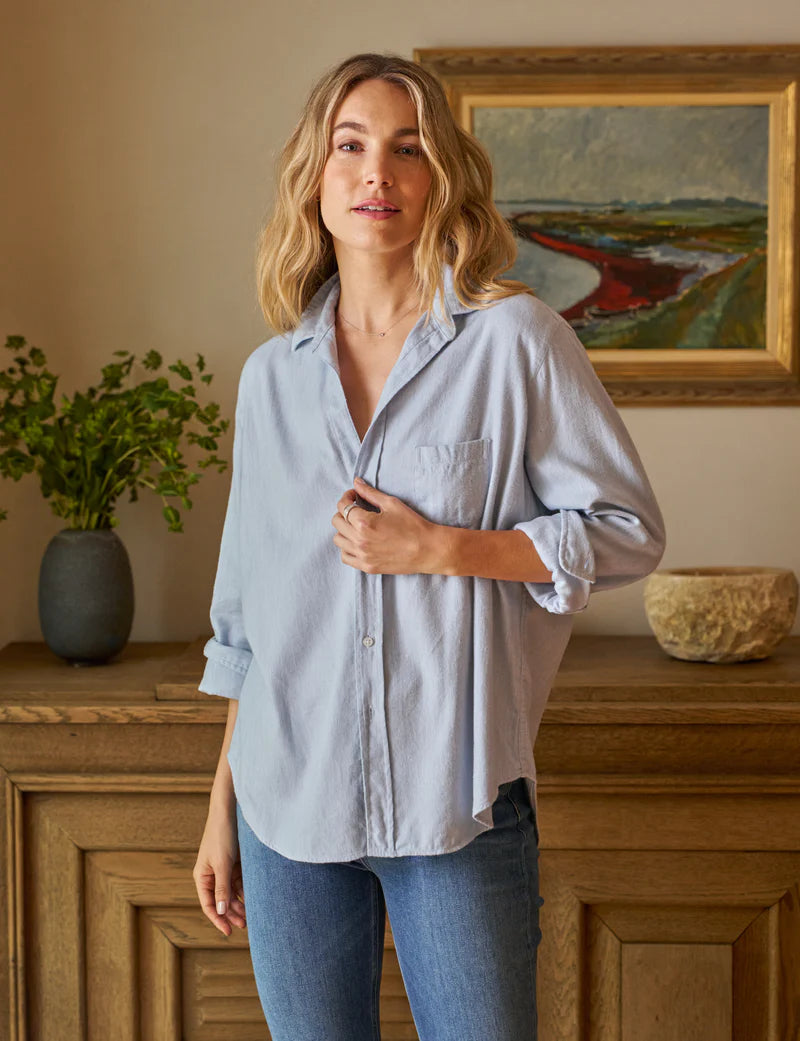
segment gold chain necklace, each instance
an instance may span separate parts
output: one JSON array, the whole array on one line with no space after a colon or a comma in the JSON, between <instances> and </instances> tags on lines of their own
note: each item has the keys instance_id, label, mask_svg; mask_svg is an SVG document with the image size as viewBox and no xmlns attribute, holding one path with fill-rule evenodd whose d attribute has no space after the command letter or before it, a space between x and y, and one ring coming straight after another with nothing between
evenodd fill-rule
<instances>
[{"instance_id":1,"label":"gold chain necklace","mask_svg":"<svg viewBox=\"0 0 800 1041\"><path fill-rule=\"evenodd\" d=\"M337 308L337 313L339 317L349 325L359 331L368 335L383 337L414 309L414 305L400 317L400 318L383 332L373 332L361 329L350 322L338 311L338 305Z\"/></svg>"}]
</instances>

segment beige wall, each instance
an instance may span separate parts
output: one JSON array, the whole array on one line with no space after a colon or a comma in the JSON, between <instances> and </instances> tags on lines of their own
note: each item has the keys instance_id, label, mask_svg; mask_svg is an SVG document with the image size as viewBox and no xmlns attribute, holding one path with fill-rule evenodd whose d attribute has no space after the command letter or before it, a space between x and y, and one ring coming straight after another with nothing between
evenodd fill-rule
<instances>
[{"instance_id":1,"label":"beige wall","mask_svg":"<svg viewBox=\"0 0 800 1041\"><path fill-rule=\"evenodd\" d=\"M795 0L737 0L702 6L688 0L656 5L621 0L559 4L446 2L379 5L350 0L326 7L304 0L288 4L195 0L33 1L6 5L0 24L6 45L0 69L0 129L4 155L0 170L0 337L19 332L45 351L52 370L61 374L58 394L96 382L113 349L160 350L169 361L202 352L215 376L211 394L232 416L237 375L246 356L268 336L255 300L252 262L256 232L271 195L273 161L319 71L344 57L362 50L393 50L411 58L414 46L647 44L800 42L800 9ZM669 543L662 565L755 564L790 566L800 575L800 408L724 408L622 408L665 514ZM137 504L119 504L119 528L134 568L137 607L132 640L189 639L211 631L208 614L229 475L206 474L193 491L194 510L184 511L185 535L167 534L159 500L145 491ZM0 483L0 502L10 513L0 525L0 647L10 640L38 640L37 589L39 562L49 539L63 526L40 495L34 476ZM648 633L640 583L594 596L587 611L576 618L575 631ZM230 458L229 434L221 453Z\"/></svg>"}]
</instances>

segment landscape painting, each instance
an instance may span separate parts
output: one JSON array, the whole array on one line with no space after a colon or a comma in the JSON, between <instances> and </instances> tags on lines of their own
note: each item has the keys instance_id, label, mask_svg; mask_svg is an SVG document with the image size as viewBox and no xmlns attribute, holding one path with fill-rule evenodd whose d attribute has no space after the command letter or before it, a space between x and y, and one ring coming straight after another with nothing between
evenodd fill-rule
<instances>
[{"instance_id":1,"label":"landscape painting","mask_svg":"<svg viewBox=\"0 0 800 1041\"><path fill-rule=\"evenodd\" d=\"M472 106L472 131L490 151L494 170L494 200L516 234L519 253L515 265L502 276L521 279L569 321L587 348L765 349L766 340L769 108L767 104L544 104L533 97L528 104Z\"/></svg>"}]
</instances>

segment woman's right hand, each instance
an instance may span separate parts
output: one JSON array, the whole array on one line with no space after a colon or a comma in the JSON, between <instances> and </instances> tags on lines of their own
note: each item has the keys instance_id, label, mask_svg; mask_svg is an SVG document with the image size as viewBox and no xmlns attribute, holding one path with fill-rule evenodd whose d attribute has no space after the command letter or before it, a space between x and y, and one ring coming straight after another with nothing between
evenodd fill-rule
<instances>
[{"instance_id":1,"label":"woman's right hand","mask_svg":"<svg viewBox=\"0 0 800 1041\"><path fill-rule=\"evenodd\" d=\"M204 913L215 926L226 936L231 936L233 924L242 929L246 927L242 873L234 802L232 811L214 805L210 808L193 873L199 900ZM222 900L225 904L225 911L218 914L217 905Z\"/></svg>"}]
</instances>

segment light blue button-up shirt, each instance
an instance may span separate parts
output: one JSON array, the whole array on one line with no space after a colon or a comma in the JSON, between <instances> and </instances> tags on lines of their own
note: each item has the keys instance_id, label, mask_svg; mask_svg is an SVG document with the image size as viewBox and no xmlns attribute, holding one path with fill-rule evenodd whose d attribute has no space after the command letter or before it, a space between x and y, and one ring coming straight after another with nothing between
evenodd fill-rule
<instances>
[{"instance_id":1,"label":"light blue button-up shirt","mask_svg":"<svg viewBox=\"0 0 800 1041\"><path fill-rule=\"evenodd\" d=\"M586 609L590 594L638 581L657 567L665 547L664 520L630 435L569 323L540 299L520 293L481 310L459 303L446 265L443 316L439 293L427 330L422 316L409 334L383 388L371 425L361 442L349 412L338 371L334 319L339 290L338 272L319 287L295 332L273 337L252 352L241 370L235 414L232 478L210 613L213 630L199 691L240 700L228 758L236 796L245 817L262 842L290 859L317 862L453 852L493 825L491 807L500 785L522 775L537 806L533 746L547 699L571 632L574 613ZM330 517L356 475L439 524L479 529L522 530L532 541L554 581L528 582L435 574L368 574L342 562Z\"/></svg>"}]
</instances>

